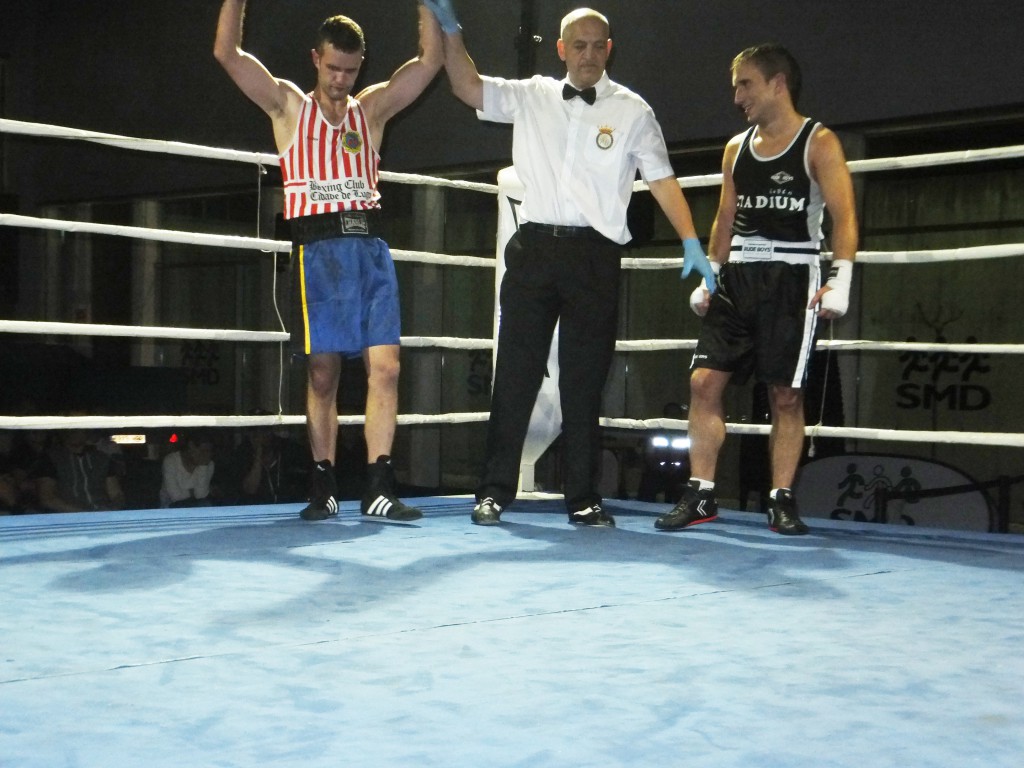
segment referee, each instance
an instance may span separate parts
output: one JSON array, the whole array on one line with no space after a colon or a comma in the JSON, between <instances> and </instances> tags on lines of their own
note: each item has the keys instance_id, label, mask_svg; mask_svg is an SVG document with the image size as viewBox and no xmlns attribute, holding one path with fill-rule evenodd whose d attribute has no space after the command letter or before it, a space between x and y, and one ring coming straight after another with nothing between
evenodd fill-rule
<instances>
[{"instance_id":1,"label":"referee","mask_svg":"<svg viewBox=\"0 0 1024 768\"><path fill-rule=\"evenodd\" d=\"M626 223L626 212L638 170L684 245L684 277L694 268L705 276L709 290L714 288L713 273L697 238L690 211L670 164L663 134L650 106L634 92L610 80L605 70L612 47L608 19L592 9L580 8L563 17L557 50L568 71L564 79L538 76L518 81L480 75L468 53L450 0L424 0L445 31L445 64L454 94L477 111L482 120L513 124L513 165L526 190L519 211L520 227L505 249L506 272L500 290L501 319L484 469L471 521L480 525L498 525L502 511L515 500L521 456L531 413L543 378L553 330L559 321L559 385L562 415L564 495L570 524L590 526L615 526L598 493L602 391L613 356L617 325L621 248L632 239Z\"/></svg>"}]
</instances>

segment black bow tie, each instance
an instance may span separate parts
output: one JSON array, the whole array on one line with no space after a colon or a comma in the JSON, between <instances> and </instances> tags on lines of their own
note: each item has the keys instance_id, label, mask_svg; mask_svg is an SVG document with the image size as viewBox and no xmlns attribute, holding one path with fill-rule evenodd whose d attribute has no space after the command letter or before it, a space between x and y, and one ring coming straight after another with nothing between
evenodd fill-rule
<instances>
[{"instance_id":1,"label":"black bow tie","mask_svg":"<svg viewBox=\"0 0 1024 768\"><path fill-rule=\"evenodd\" d=\"M593 86L579 90L567 83L563 84L562 96L564 100L569 100L578 96L589 105L593 105L596 100L596 88Z\"/></svg>"}]
</instances>

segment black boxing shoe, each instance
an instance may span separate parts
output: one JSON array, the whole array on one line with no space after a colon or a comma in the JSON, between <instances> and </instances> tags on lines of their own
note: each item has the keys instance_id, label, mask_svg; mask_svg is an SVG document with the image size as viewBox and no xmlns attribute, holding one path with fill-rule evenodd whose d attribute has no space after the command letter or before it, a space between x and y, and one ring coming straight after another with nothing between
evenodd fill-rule
<instances>
[{"instance_id":1,"label":"black boxing shoe","mask_svg":"<svg viewBox=\"0 0 1024 768\"><path fill-rule=\"evenodd\" d=\"M809 531L808 526L802 522L797 511L796 501L790 489L779 489L774 498L769 498L768 505L768 520L770 530L783 535L806 535Z\"/></svg>"},{"instance_id":2,"label":"black boxing shoe","mask_svg":"<svg viewBox=\"0 0 1024 768\"><path fill-rule=\"evenodd\" d=\"M373 520L411 521L419 519L423 516L420 510L405 504L396 497L394 472L389 456L380 456L375 463L369 465L367 486L361 501L361 514L366 518Z\"/></svg>"},{"instance_id":3,"label":"black boxing shoe","mask_svg":"<svg viewBox=\"0 0 1024 768\"><path fill-rule=\"evenodd\" d=\"M338 511L335 470L329 461L325 460L316 463L312 471L310 482L309 503L300 513L301 518L308 521L321 521L337 515Z\"/></svg>"},{"instance_id":4,"label":"black boxing shoe","mask_svg":"<svg viewBox=\"0 0 1024 768\"><path fill-rule=\"evenodd\" d=\"M422 518L423 514L421 510L407 505L393 495L381 493L374 496L364 496L361 505L361 514L370 519L382 519L398 521L412 521Z\"/></svg>"},{"instance_id":5,"label":"black boxing shoe","mask_svg":"<svg viewBox=\"0 0 1024 768\"><path fill-rule=\"evenodd\" d=\"M684 486L682 497L675 507L667 514L656 519L655 526L658 530L669 531L678 531L698 524L712 521L717 519L717 503L713 490L700 490L697 481L691 481Z\"/></svg>"}]
</instances>

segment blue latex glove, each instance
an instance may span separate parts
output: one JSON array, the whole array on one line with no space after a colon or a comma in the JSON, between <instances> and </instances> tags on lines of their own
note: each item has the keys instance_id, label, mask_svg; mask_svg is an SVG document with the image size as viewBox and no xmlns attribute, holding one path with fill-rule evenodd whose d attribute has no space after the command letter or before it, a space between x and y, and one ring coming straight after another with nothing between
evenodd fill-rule
<instances>
[{"instance_id":1,"label":"blue latex glove","mask_svg":"<svg viewBox=\"0 0 1024 768\"><path fill-rule=\"evenodd\" d=\"M684 260L681 278L686 279L694 269L703 276L705 284L709 293L714 293L716 288L716 277L710 263L697 238L688 238L683 240Z\"/></svg>"},{"instance_id":2,"label":"blue latex glove","mask_svg":"<svg viewBox=\"0 0 1024 768\"><path fill-rule=\"evenodd\" d=\"M447 34L454 34L459 32L461 28L454 11L451 0L422 0L423 4L432 12L437 19L443 31Z\"/></svg>"}]
</instances>

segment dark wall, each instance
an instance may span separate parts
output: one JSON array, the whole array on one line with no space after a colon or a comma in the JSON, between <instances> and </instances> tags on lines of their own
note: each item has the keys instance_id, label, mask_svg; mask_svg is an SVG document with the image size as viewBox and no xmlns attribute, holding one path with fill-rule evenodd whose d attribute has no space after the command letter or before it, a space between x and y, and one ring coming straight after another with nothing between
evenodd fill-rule
<instances>
[{"instance_id":1,"label":"dark wall","mask_svg":"<svg viewBox=\"0 0 1024 768\"><path fill-rule=\"evenodd\" d=\"M1018 72L1024 71L1024 49L1019 40L1024 14L1018 3L952 0L784 0L604 0L594 5L611 17L616 51L611 76L640 92L656 109L670 144L721 140L743 127L732 107L727 65L738 49L771 38L789 45L805 67L804 111L835 126L1024 103ZM236 90L210 53L220 3L215 0L111 2L107 0L2 1L0 53L8 62L7 117L130 135L272 152L271 131L266 117ZM27 202L126 195L252 183L254 171L228 163L152 157L62 142L8 139L8 187ZM350 0L346 2L250 0L246 45L274 74L311 87L310 38L320 20L331 13L346 12L364 25L369 47L362 85L384 79L414 51L416 39L414 0ZM391 123L385 146L385 169L416 171L506 161L511 151L509 129L484 124L451 96L442 75L416 105ZM456 0L470 50L482 73L516 76L520 4L514 0L479 2ZM563 71L554 51L559 19L578 2L537 0L538 72L560 76Z\"/></svg>"}]
</instances>

